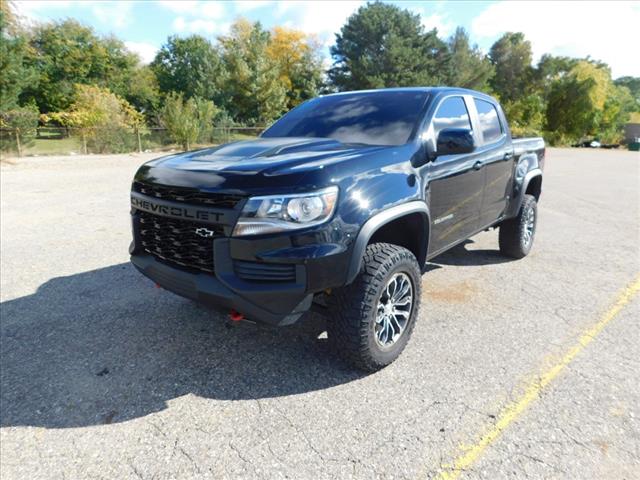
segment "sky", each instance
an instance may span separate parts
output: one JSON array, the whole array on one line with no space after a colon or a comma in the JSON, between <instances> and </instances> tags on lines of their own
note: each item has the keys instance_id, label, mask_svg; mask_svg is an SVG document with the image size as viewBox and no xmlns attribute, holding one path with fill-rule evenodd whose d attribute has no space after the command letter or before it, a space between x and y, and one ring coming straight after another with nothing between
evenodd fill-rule
<instances>
[{"instance_id":1,"label":"sky","mask_svg":"<svg viewBox=\"0 0 640 480\"><path fill-rule=\"evenodd\" d=\"M639 48L640 40L640 2L605 2L453 1L388 1L421 15L424 26L429 29L436 28L440 37L445 39L460 25L469 31L472 41L486 52L497 38L506 31L521 31L532 44L534 63L544 53L582 57L588 56L609 63L613 78L627 75L640 76ZM227 32L231 23L240 16L262 23L266 28L281 25L316 34L324 46L326 55L329 60L329 47L347 18L366 2L356 1L273 1L241 0L216 2L212 1L128 0L96 1L84 0L16 0L15 4L20 15L30 21L46 21L73 18L92 27L100 34L113 34L124 41L129 49L138 53L147 64L170 35L185 36L196 33L212 39Z\"/></svg>"}]
</instances>

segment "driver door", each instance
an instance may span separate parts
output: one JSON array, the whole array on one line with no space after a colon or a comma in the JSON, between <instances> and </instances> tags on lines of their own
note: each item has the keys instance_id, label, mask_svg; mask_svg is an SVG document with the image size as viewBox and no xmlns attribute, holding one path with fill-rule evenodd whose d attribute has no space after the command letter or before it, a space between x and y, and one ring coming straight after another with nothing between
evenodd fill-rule
<instances>
[{"instance_id":1,"label":"driver door","mask_svg":"<svg viewBox=\"0 0 640 480\"><path fill-rule=\"evenodd\" d=\"M434 161L428 163L426 172L428 181L426 196L430 206L431 222L431 231L429 249L429 254L438 253L475 233L480 226L480 213L485 181L485 171L477 153L460 154L437 156ZM430 128L435 146L438 133L445 128L464 128L473 129L465 96L450 96L443 99L435 111Z\"/></svg>"}]
</instances>

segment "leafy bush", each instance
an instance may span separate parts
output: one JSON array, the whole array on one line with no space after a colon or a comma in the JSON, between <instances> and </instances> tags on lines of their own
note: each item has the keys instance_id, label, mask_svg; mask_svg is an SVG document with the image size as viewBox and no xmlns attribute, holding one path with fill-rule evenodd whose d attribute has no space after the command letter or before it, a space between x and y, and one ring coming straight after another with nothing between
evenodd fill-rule
<instances>
[{"instance_id":1,"label":"leafy bush","mask_svg":"<svg viewBox=\"0 0 640 480\"><path fill-rule=\"evenodd\" d=\"M191 98L185 101L182 94L172 92L166 98L164 107L160 114L161 122L175 142L181 145L184 150L189 150L192 145L197 141L208 142L212 133L212 123L217 110L212 101L201 99L197 97Z\"/></svg>"},{"instance_id":2,"label":"leafy bush","mask_svg":"<svg viewBox=\"0 0 640 480\"><path fill-rule=\"evenodd\" d=\"M125 100L112 93L108 89L86 85L76 85L74 99L69 111L53 113L49 115L50 119L70 128L73 133L80 136L85 154L90 150L97 153L118 153L135 150L137 139L136 133L143 131L145 127L143 115L138 112Z\"/></svg>"},{"instance_id":3,"label":"leafy bush","mask_svg":"<svg viewBox=\"0 0 640 480\"><path fill-rule=\"evenodd\" d=\"M24 107L17 108L0 113L0 127L2 131L0 138L0 148L4 151L16 151L20 157L24 148L32 143L36 136L39 114L37 107L33 105Z\"/></svg>"}]
</instances>

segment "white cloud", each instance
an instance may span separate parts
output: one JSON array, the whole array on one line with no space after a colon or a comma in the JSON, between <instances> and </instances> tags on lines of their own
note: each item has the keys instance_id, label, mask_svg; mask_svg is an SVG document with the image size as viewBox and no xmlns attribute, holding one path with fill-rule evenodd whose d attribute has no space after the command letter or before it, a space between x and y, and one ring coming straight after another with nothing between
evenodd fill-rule
<instances>
[{"instance_id":1,"label":"white cloud","mask_svg":"<svg viewBox=\"0 0 640 480\"><path fill-rule=\"evenodd\" d=\"M471 23L471 38L492 39L506 31L523 32L527 39L531 41L535 62L544 53L582 57L590 56L609 64L614 78L625 75L640 76L640 61L638 61L638 38L637 33L640 22L640 2L568 2L564 1L548 2L513 2L505 1L491 5Z\"/></svg>"},{"instance_id":2,"label":"white cloud","mask_svg":"<svg viewBox=\"0 0 640 480\"><path fill-rule=\"evenodd\" d=\"M117 2L117 8L113 2L105 1L56 0L19 0L14 3L18 14L28 20L37 21L44 21L45 17L40 13L45 10L54 10L61 11L68 10L71 14L73 9L89 9L97 21L110 27L116 29L121 29L131 24L133 20L132 10L134 2L122 0Z\"/></svg>"},{"instance_id":3,"label":"white cloud","mask_svg":"<svg viewBox=\"0 0 640 480\"><path fill-rule=\"evenodd\" d=\"M13 3L15 13L24 25L28 27L36 25L48 21L48 18L42 15L42 10L47 9L55 10L59 13L63 12L71 7L75 2L68 0L53 0L49 1L43 0L34 0L30 1L24 0L18 0Z\"/></svg>"},{"instance_id":4,"label":"white cloud","mask_svg":"<svg viewBox=\"0 0 640 480\"><path fill-rule=\"evenodd\" d=\"M199 5L200 2L196 1L185 0L181 1L177 0L159 0L157 3L161 6L175 13L180 13L184 14L188 13L197 14Z\"/></svg>"},{"instance_id":5,"label":"white cloud","mask_svg":"<svg viewBox=\"0 0 640 480\"><path fill-rule=\"evenodd\" d=\"M182 17L179 17L175 18L172 24L173 30L177 31L178 32L184 32L186 29L186 20Z\"/></svg>"},{"instance_id":6,"label":"white cloud","mask_svg":"<svg viewBox=\"0 0 640 480\"><path fill-rule=\"evenodd\" d=\"M410 4L402 8L406 8L415 14L419 14L421 18L421 22L427 32L437 28L438 35L441 39L445 39L451 35L455 29L456 24L443 9L446 8L446 2L431 2L429 5L429 11L433 11L434 13L428 14L426 8L416 3Z\"/></svg>"},{"instance_id":7,"label":"white cloud","mask_svg":"<svg viewBox=\"0 0 640 480\"><path fill-rule=\"evenodd\" d=\"M201 7L201 12L204 17L209 18L219 19L223 17L225 12L224 5L222 2L205 2Z\"/></svg>"},{"instance_id":8,"label":"white cloud","mask_svg":"<svg viewBox=\"0 0 640 480\"><path fill-rule=\"evenodd\" d=\"M25 0L19 0L14 2L15 7L19 15L29 18L39 18L38 12L44 8L57 9L66 9L72 6L75 2L68 0L33 0L29 1Z\"/></svg>"},{"instance_id":9,"label":"white cloud","mask_svg":"<svg viewBox=\"0 0 640 480\"><path fill-rule=\"evenodd\" d=\"M435 28L440 38L445 38L449 36L454 31L455 27L454 22L449 19L444 15L435 13L426 17L422 12L422 23L426 30L429 31Z\"/></svg>"},{"instance_id":10,"label":"white cloud","mask_svg":"<svg viewBox=\"0 0 640 480\"><path fill-rule=\"evenodd\" d=\"M116 6L111 2L88 2L84 3L85 7L91 5L91 9L94 16L99 22L116 29L120 29L130 25L133 19L132 10L133 6L133 2L127 1L118 1Z\"/></svg>"},{"instance_id":11,"label":"white cloud","mask_svg":"<svg viewBox=\"0 0 640 480\"><path fill-rule=\"evenodd\" d=\"M230 22L223 22L212 20L196 19L192 20L188 20L181 16L178 16L173 22L172 26L174 31L181 33L193 33L224 34L230 29Z\"/></svg>"},{"instance_id":12,"label":"white cloud","mask_svg":"<svg viewBox=\"0 0 640 480\"><path fill-rule=\"evenodd\" d=\"M152 62L158 50L158 49L155 45L145 42L140 42L126 41L125 44L126 48L131 51L138 54L143 64L148 64Z\"/></svg>"},{"instance_id":13,"label":"white cloud","mask_svg":"<svg viewBox=\"0 0 640 480\"><path fill-rule=\"evenodd\" d=\"M197 17L200 19L202 17L210 19L219 19L223 17L225 13L225 6L224 2L200 1L194 1L188 0L182 1L160 0L157 3L161 6L175 13L187 16Z\"/></svg>"},{"instance_id":14,"label":"white cloud","mask_svg":"<svg viewBox=\"0 0 640 480\"><path fill-rule=\"evenodd\" d=\"M268 0L237 0L233 2L235 11L241 13L245 13L256 9L265 7L271 5L276 2Z\"/></svg>"},{"instance_id":15,"label":"white cloud","mask_svg":"<svg viewBox=\"0 0 640 480\"><path fill-rule=\"evenodd\" d=\"M307 33L317 34L320 40L326 45L332 44L334 40L334 33L338 33L340 29L344 24L349 16L365 3L361 1L342 1L338 2L326 1L280 1L276 8L276 18L281 17L285 14L291 14L294 28L301 30Z\"/></svg>"},{"instance_id":16,"label":"white cloud","mask_svg":"<svg viewBox=\"0 0 640 480\"><path fill-rule=\"evenodd\" d=\"M205 34L219 34L227 32L229 28L229 22L226 17L225 2L197 1L172 1L162 0L157 2L161 6L179 15L173 21L172 25L173 31L180 33L194 34L196 33Z\"/></svg>"},{"instance_id":17,"label":"white cloud","mask_svg":"<svg viewBox=\"0 0 640 480\"><path fill-rule=\"evenodd\" d=\"M275 14L275 18L280 18L286 14L294 5L294 3L290 1L278 1L276 4Z\"/></svg>"}]
</instances>

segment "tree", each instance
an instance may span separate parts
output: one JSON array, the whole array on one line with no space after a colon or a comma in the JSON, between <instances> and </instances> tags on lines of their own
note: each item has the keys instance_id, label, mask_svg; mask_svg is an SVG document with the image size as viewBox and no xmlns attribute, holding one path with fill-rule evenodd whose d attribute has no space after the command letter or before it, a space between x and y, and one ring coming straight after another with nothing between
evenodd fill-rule
<instances>
[{"instance_id":1,"label":"tree","mask_svg":"<svg viewBox=\"0 0 640 480\"><path fill-rule=\"evenodd\" d=\"M556 56L549 54L544 54L540 59L535 70L534 75L535 79L541 85L548 84L554 80L566 75L579 61L579 59L563 56Z\"/></svg>"},{"instance_id":2,"label":"tree","mask_svg":"<svg viewBox=\"0 0 640 480\"><path fill-rule=\"evenodd\" d=\"M17 18L14 11L15 8L12 0L6 0L0 3L0 17L2 29L2 32L6 34L14 35L20 30L20 26Z\"/></svg>"},{"instance_id":3,"label":"tree","mask_svg":"<svg viewBox=\"0 0 640 480\"><path fill-rule=\"evenodd\" d=\"M286 89L279 79L279 65L272 61L267 54L270 40L269 32L263 29L259 22L253 23L240 19L232 25L229 35L220 37L219 40L221 47L225 73L224 80L224 88L225 96L223 106L235 120L248 124L257 124L262 125L270 123L284 112L287 107L287 100Z\"/></svg>"},{"instance_id":4,"label":"tree","mask_svg":"<svg viewBox=\"0 0 640 480\"><path fill-rule=\"evenodd\" d=\"M514 136L538 136L542 134L544 128L545 114L545 102L543 97L538 93L534 92L528 93L524 92L517 100L501 103L508 121L511 131Z\"/></svg>"},{"instance_id":5,"label":"tree","mask_svg":"<svg viewBox=\"0 0 640 480\"><path fill-rule=\"evenodd\" d=\"M614 84L619 87L627 87L633 100L633 105L632 110L635 112L640 112L640 77L624 76L626 77L621 77L615 80Z\"/></svg>"},{"instance_id":6,"label":"tree","mask_svg":"<svg viewBox=\"0 0 640 480\"><path fill-rule=\"evenodd\" d=\"M142 112L149 118L152 114L156 112L160 102L160 93L157 79L152 69L148 66L141 66L132 73L131 81L128 90L123 97L138 110Z\"/></svg>"},{"instance_id":7,"label":"tree","mask_svg":"<svg viewBox=\"0 0 640 480\"><path fill-rule=\"evenodd\" d=\"M97 70L96 75L103 75L105 79L94 83L107 88L112 92L120 97L126 97L129 93L133 82L141 80L136 74L140 67L140 57L126 48L125 44L120 40L113 36L108 36L104 38L98 38L98 53L93 60L94 64L94 69Z\"/></svg>"},{"instance_id":8,"label":"tree","mask_svg":"<svg viewBox=\"0 0 640 480\"><path fill-rule=\"evenodd\" d=\"M508 32L501 37L492 45L488 56L495 69L495 73L490 84L502 102L515 101L526 91L531 82L533 71L531 64L532 60L531 43L524 38L523 33L512 33Z\"/></svg>"},{"instance_id":9,"label":"tree","mask_svg":"<svg viewBox=\"0 0 640 480\"><path fill-rule=\"evenodd\" d=\"M195 104L195 109L199 124L199 131L197 141L201 143L207 143L211 142L213 130L213 120L221 111L216 107L212 101L199 98L194 96L193 100Z\"/></svg>"},{"instance_id":10,"label":"tree","mask_svg":"<svg viewBox=\"0 0 640 480\"><path fill-rule=\"evenodd\" d=\"M588 61L582 60L577 63L567 75L555 80L551 86L546 114L547 129L562 140L567 141L576 140L584 136L597 134L599 126L602 121L606 102L611 93L612 86L609 71L599 67Z\"/></svg>"},{"instance_id":11,"label":"tree","mask_svg":"<svg viewBox=\"0 0 640 480\"><path fill-rule=\"evenodd\" d=\"M549 54L543 54L532 74L533 81L527 90L528 94L535 94L541 97L543 104L543 113L546 108L552 86L554 82L566 76L579 61L579 59L563 56L556 56Z\"/></svg>"},{"instance_id":12,"label":"tree","mask_svg":"<svg viewBox=\"0 0 640 480\"><path fill-rule=\"evenodd\" d=\"M128 51L122 42L114 38L100 38L90 29L73 20L64 21L46 24L35 27L31 36L29 54L25 62L38 71L38 81L26 86L20 98L21 102L35 101L41 112L65 111L74 100L74 84L99 85L123 96L128 89L132 73L139 62L136 55Z\"/></svg>"},{"instance_id":13,"label":"tree","mask_svg":"<svg viewBox=\"0 0 640 480\"><path fill-rule=\"evenodd\" d=\"M68 111L52 113L44 117L71 128L80 135L82 141L84 153L88 152L89 148L100 153L125 151L133 145L133 138L130 134L137 131L144 126L143 116L138 112L125 100L112 93L108 89L95 86L75 84L73 102Z\"/></svg>"},{"instance_id":14,"label":"tree","mask_svg":"<svg viewBox=\"0 0 640 480\"><path fill-rule=\"evenodd\" d=\"M28 43L25 35L15 17L10 4L3 1L0 6L0 111L7 111L18 107L18 99L24 88L35 80L35 72L24 64L24 59L28 52Z\"/></svg>"},{"instance_id":15,"label":"tree","mask_svg":"<svg viewBox=\"0 0 640 480\"><path fill-rule=\"evenodd\" d=\"M221 61L219 53L207 39L198 35L193 35L186 38L181 38L174 36L169 38L166 44L162 46L150 66L157 78L160 91L166 94L170 92L182 92L185 98L199 97L215 101L219 92L219 86L218 81L221 74Z\"/></svg>"},{"instance_id":16,"label":"tree","mask_svg":"<svg viewBox=\"0 0 640 480\"><path fill-rule=\"evenodd\" d=\"M443 83L449 76L448 54L446 46L437 36L436 29L425 32L419 16L394 5L377 2L359 8L347 21L336 36L336 43L331 48L331 54L334 60L333 66L328 70L328 76L333 85L340 90L347 90L405 86L423 86Z\"/></svg>"},{"instance_id":17,"label":"tree","mask_svg":"<svg viewBox=\"0 0 640 480\"><path fill-rule=\"evenodd\" d=\"M278 79L286 90L287 100L287 109L291 109L303 101L316 96L322 84L322 59L319 52L320 48L316 40L303 32L283 27L276 26L273 30L266 49L267 57L278 66Z\"/></svg>"},{"instance_id":18,"label":"tree","mask_svg":"<svg viewBox=\"0 0 640 480\"><path fill-rule=\"evenodd\" d=\"M637 104L633 97L629 88L625 86L620 86L613 84L609 84L607 95L599 127L599 139L605 143L616 143L621 141L623 137L624 124L630 121L631 115L634 111L637 111Z\"/></svg>"},{"instance_id":19,"label":"tree","mask_svg":"<svg viewBox=\"0 0 640 480\"><path fill-rule=\"evenodd\" d=\"M173 139L182 146L183 150L187 151L201 137L208 132L210 133L213 119L217 111L212 101L195 97L185 100L182 93L177 93L173 92L166 96L163 109L160 114L161 121Z\"/></svg>"},{"instance_id":20,"label":"tree","mask_svg":"<svg viewBox=\"0 0 640 480\"><path fill-rule=\"evenodd\" d=\"M453 35L449 39L448 44L451 55L450 66L451 75L447 83L454 86L479 90L488 91L489 87L488 83L494 73L494 67L486 57L480 50L477 45L470 47L469 36L463 27L458 27Z\"/></svg>"}]
</instances>

